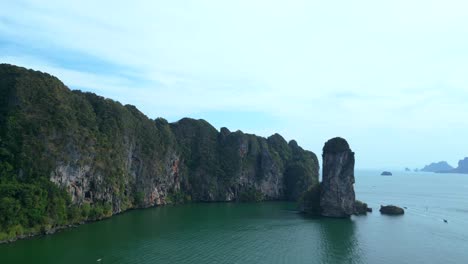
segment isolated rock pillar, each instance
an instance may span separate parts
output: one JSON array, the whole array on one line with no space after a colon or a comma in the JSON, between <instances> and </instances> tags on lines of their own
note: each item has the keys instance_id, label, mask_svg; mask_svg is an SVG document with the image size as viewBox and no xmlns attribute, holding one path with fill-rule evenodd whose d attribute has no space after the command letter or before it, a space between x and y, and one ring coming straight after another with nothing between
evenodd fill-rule
<instances>
[{"instance_id":1,"label":"isolated rock pillar","mask_svg":"<svg viewBox=\"0 0 468 264\"><path fill-rule=\"evenodd\" d=\"M323 216L332 217L348 217L354 213L355 209L355 199L354 184L355 180L354 173L355 158L354 155L345 139L337 137L326 142L323 149L323 167L321 193L320 200L320 204Z\"/></svg>"}]
</instances>

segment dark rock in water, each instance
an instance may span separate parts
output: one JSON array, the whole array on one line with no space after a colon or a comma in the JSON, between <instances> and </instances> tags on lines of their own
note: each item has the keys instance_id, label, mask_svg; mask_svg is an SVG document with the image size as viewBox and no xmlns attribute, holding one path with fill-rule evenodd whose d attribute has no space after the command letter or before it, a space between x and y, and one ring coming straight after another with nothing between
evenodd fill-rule
<instances>
[{"instance_id":1,"label":"dark rock in water","mask_svg":"<svg viewBox=\"0 0 468 264\"><path fill-rule=\"evenodd\" d=\"M391 215L400 215L404 214L404 209L397 206L391 205L389 205L385 206L381 205L380 211L382 214Z\"/></svg>"},{"instance_id":2,"label":"dark rock in water","mask_svg":"<svg viewBox=\"0 0 468 264\"><path fill-rule=\"evenodd\" d=\"M364 215L368 213L366 212L372 212L372 208L369 208L367 204L368 203L364 203L358 200L356 200L355 203L355 214L358 215Z\"/></svg>"},{"instance_id":3,"label":"dark rock in water","mask_svg":"<svg viewBox=\"0 0 468 264\"><path fill-rule=\"evenodd\" d=\"M425 166L421 171L428 172L443 172L452 170L455 169L451 166L445 161L441 161L439 162L430 164Z\"/></svg>"},{"instance_id":4,"label":"dark rock in water","mask_svg":"<svg viewBox=\"0 0 468 264\"><path fill-rule=\"evenodd\" d=\"M392 176L392 173L388 171L385 171L380 174L383 176Z\"/></svg>"},{"instance_id":5,"label":"dark rock in water","mask_svg":"<svg viewBox=\"0 0 468 264\"><path fill-rule=\"evenodd\" d=\"M355 194L353 185L355 181L354 172L355 157L348 144L345 139L337 137L326 142L323 151L323 180L321 186L321 191L320 204L323 216L332 217L348 217L355 212Z\"/></svg>"},{"instance_id":6,"label":"dark rock in water","mask_svg":"<svg viewBox=\"0 0 468 264\"><path fill-rule=\"evenodd\" d=\"M405 172L410 172L411 170L409 168L405 168Z\"/></svg>"}]
</instances>

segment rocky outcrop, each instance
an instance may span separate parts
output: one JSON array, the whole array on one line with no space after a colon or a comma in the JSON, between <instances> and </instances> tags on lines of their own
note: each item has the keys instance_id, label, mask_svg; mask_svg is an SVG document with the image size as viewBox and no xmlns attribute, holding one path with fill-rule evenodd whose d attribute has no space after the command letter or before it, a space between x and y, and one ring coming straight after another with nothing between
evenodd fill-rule
<instances>
[{"instance_id":1,"label":"rocky outcrop","mask_svg":"<svg viewBox=\"0 0 468 264\"><path fill-rule=\"evenodd\" d=\"M323 151L323 168L321 188L320 207L321 205L321 215L329 217L348 217L355 212L355 199L354 184L355 180L354 175L354 169L355 159L354 155L345 139L341 138L333 138L326 142Z\"/></svg>"},{"instance_id":2,"label":"rocky outcrop","mask_svg":"<svg viewBox=\"0 0 468 264\"><path fill-rule=\"evenodd\" d=\"M404 209L397 206L392 205L388 205L386 206L381 205L380 211L382 214L391 215L403 215L404 213Z\"/></svg>"},{"instance_id":3,"label":"rocky outcrop","mask_svg":"<svg viewBox=\"0 0 468 264\"><path fill-rule=\"evenodd\" d=\"M388 171L383 171L381 174L381 176L392 176L392 173Z\"/></svg>"},{"instance_id":4,"label":"rocky outcrop","mask_svg":"<svg viewBox=\"0 0 468 264\"><path fill-rule=\"evenodd\" d=\"M318 185L311 186L299 199L299 210L307 215L343 218L353 215L363 215L373 211L367 204L355 199L354 186L355 179L354 176L354 164L355 162L354 155L345 139L337 137L326 142L323 149L323 171L322 182Z\"/></svg>"},{"instance_id":5,"label":"rocky outcrop","mask_svg":"<svg viewBox=\"0 0 468 264\"><path fill-rule=\"evenodd\" d=\"M372 212L372 208L369 208L367 204L360 201L356 200L355 205L355 210L354 214L359 215L364 215L368 213L368 212Z\"/></svg>"}]
</instances>

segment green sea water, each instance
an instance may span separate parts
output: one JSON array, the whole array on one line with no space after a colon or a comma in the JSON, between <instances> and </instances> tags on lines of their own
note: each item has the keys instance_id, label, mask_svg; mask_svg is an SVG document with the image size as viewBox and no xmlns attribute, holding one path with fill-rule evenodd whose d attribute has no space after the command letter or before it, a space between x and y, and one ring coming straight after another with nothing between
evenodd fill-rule
<instances>
[{"instance_id":1,"label":"green sea water","mask_svg":"<svg viewBox=\"0 0 468 264\"><path fill-rule=\"evenodd\" d=\"M356 171L356 188L357 198L368 203L374 210L372 214L346 219L307 218L295 212L295 204L282 202L246 203L211 203L161 207L128 212L104 221L88 224L52 235L0 245L0 264L19 263L142 263L356 263L468 263L468 175L416 173L395 173L387 178L374 171ZM378 211L379 204L394 204L407 207L405 215L394 217L381 215Z\"/></svg>"}]
</instances>

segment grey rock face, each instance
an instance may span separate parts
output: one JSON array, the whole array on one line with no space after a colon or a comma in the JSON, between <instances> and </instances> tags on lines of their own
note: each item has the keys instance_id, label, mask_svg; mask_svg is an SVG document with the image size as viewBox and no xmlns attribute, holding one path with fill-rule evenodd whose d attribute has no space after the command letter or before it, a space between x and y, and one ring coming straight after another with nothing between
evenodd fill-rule
<instances>
[{"instance_id":1,"label":"grey rock face","mask_svg":"<svg viewBox=\"0 0 468 264\"><path fill-rule=\"evenodd\" d=\"M355 212L355 194L353 185L355 181L354 172L355 159L354 154L349 147L348 143L343 138L333 138L325 143L323 151L323 174L320 203L323 216L332 217L348 217Z\"/></svg>"},{"instance_id":2,"label":"grey rock face","mask_svg":"<svg viewBox=\"0 0 468 264\"><path fill-rule=\"evenodd\" d=\"M119 213L131 208L142 208L180 202L174 199L187 199L191 201L234 201L281 200L289 198L288 193L295 191L302 193L302 189L289 190L285 182L288 177L296 181L304 190L318 182L318 162L315 154L304 150L297 145L291 146L281 137L277 135L267 139L240 132L232 132L223 128L219 134L209 125L209 132L204 136L194 133L193 139L181 132L177 125L172 125L170 133L177 140L168 142L163 151L159 149L151 149L153 160L143 156L141 143L132 136L125 136L120 149L115 151L119 162L121 176L117 179L122 184L114 184L106 179L109 166L100 166L96 160L97 155L94 151L94 147L82 146L81 151L76 147L69 147L62 152L64 156L71 156L67 161L57 160L56 165L50 175L50 180L67 191L70 195L73 204L106 202L112 204L112 213ZM291 164L304 169L304 175L299 175L297 179L285 173ZM200 155L196 163L186 161L193 155ZM187 154L182 147L187 145L196 145ZM187 130L196 131L194 127L185 124ZM183 121L197 124L201 121L195 120ZM140 196L138 200L134 199L136 192ZM202 146L197 143L207 141ZM224 172L221 178L219 172ZM282 153L284 157L277 154ZM210 152L201 154L204 151Z\"/></svg>"}]
</instances>

